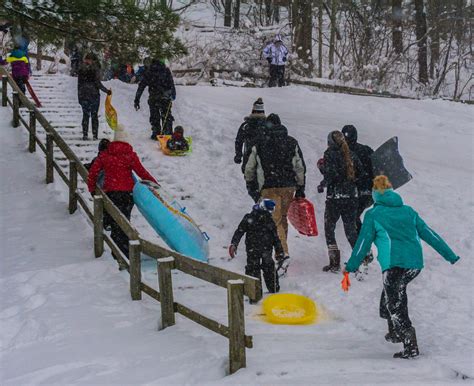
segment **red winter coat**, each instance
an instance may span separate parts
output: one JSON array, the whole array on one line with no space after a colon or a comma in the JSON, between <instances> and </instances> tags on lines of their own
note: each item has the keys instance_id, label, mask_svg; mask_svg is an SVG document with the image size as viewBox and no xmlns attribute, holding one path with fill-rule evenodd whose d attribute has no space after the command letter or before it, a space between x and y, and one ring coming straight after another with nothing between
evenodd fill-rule
<instances>
[{"instance_id":1,"label":"red winter coat","mask_svg":"<svg viewBox=\"0 0 474 386\"><path fill-rule=\"evenodd\" d=\"M88 183L88 188L91 193L95 191L97 179L100 171L104 170L105 177L103 189L105 192L116 191L132 192L134 185L134 181L132 177L132 170L142 179L157 182L153 176L144 168L135 152L130 144L118 141L114 141L109 144L108 148L99 155L93 163L89 172Z\"/></svg>"}]
</instances>

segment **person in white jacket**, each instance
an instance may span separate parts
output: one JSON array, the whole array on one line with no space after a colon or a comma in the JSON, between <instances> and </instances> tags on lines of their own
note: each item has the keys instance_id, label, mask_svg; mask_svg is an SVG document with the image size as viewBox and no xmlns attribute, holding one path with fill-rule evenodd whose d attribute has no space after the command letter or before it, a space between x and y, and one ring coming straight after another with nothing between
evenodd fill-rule
<instances>
[{"instance_id":1,"label":"person in white jacket","mask_svg":"<svg viewBox=\"0 0 474 386\"><path fill-rule=\"evenodd\" d=\"M284 83L285 64L287 60L288 50L283 43L280 35L278 34L275 38L273 42L269 43L263 50L263 54L270 66L270 76L269 87L274 87L278 84L279 87L283 87Z\"/></svg>"}]
</instances>

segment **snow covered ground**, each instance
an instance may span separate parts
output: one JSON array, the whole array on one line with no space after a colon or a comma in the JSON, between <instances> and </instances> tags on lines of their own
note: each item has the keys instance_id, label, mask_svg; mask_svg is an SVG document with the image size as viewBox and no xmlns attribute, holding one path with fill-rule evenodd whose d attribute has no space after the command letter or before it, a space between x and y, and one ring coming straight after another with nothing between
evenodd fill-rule
<instances>
[{"instance_id":1,"label":"snow covered ground","mask_svg":"<svg viewBox=\"0 0 474 386\"><path fill-rule=\"evenodd\" d=\"M426 268L409 288L411 318L417 330L422 356L411 361L391 359L398 346L384 342L385 324L377 315L382 276L377 263L372 264L366 281L354 283L348 295L340 291L340 276L320 272L327 260L324 237L305 238L290 230L289 244L292 262L287 279L282 280L282 290L311 296L322 312L318 324L297 327L269 325L260 319L261 307L246 304L247 333L254 336L254 349L247 350L247 368L225 378L228 351L225 339L178 316L176 326L157 333L159 305L149 299L133 303L128 295L127 274L118 272L110 256L97 260L93 258L91 229L79 212L68 219L64 194L57 187L43 185L44 171L37 157L26 153L26 136L9 126L9 112L1 108L1 221L2 269L0 275L1 315L1 379L3 384L73 383L158 384L379 384L448 384L462 381L463 376L473 378L472 268L474 199L472 106L440 101L408 101L314 92L305 88L257 89L206 87L178 87L178 96L173 112L177 121L193 139L193 155L179 158L164 157L149 138L148 109L144 93L139 113L133 110L134 86L111 80L113 101L142 161L166 188L184 201L184 206L211 237L211 264L242 272L246 259L242 242L238 257L229 263L226 249L236 225L251 206L239 166L233 163L234 138L238 127L258 96L264 98L266 113L277 112L293 136L300 142L308 167L307 196L316 204L319 230L323 232L324 197L315 191L321 177L314 166L325 149L327 133L348 123L356 125L361 141L375 147L396 134L399 138L401 151L414 179L399 192L462 258L452 267L428 247L425 251ZM226 291L181 274L173 275L177 300L226 324ZM132 220L147 238L156 237L135 208ZM144 260L145 281L156 286L156 268L153 260ZM345 260L351 251L340 226L337 235ZM75 79L71 79L65 99L75 101Z\"/></svg>"}]
</instances>

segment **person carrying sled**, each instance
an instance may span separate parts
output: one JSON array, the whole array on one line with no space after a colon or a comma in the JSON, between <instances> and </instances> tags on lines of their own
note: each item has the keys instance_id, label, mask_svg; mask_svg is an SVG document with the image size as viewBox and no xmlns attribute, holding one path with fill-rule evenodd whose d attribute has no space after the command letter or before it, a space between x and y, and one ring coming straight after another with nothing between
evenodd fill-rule
<instances>
[{"instance_id":1,"label":"person carrying sled","mask_svg":"<svg viewBox=\"0 0 474 386\"><path fill-rule=\"evenodd\" d=\"M343 134L338 131L331 131L328 136L328 148L325 152L323 158L319 160L317 166L325 178L317 190L321 193L324 191L323 187L327 188L324 221L325 236L328 249L329 264L323 267L323 271L339 272L340 268L340 253L335 236L335 232L337 221L342 217L346 236L352 248L354 247L358 235L356 222L358 206L358 192L357 185L358 179L364 175L361 163L355 154L350 150Z\"/></svg>"},{"instance_id":2,"label":"person carrying sled","mask_svg":"<svg viewBox=\"0 0 474 386\"><path fill-rule=\"evenodd\" d=\"M185 137L184 136L184 130L182 126L176 126L174 130L174 132L169 140L168 140L166 145L169 150L176 151L185 151L189 150L189 145Z\"/></svg>"},{"instance_id":3,"label":"person carrying sled","mask_svg":"<svg viewBox=\"0 0 474 386\"><path fill-rule=\"evenodd\" d=\"M89 120L92 122L92 131L94 140L98 140L98 131L99 125L98 116L98 112L100 104L100 95L99 90L110 95L112 90L106 88L102 83L100 79L100 67L97 56L91 52L85 55L83 62L79 67L78 74L78 99L83 111L82 126L83 136L83 140L88 140Z\"/></svg>"},{"instance_id":4,"label":"person carrying sled","mask_svg":"<svg viewBox=\"0 0 474 386\"><path fill-rule=\"evenodd\" d=\"M261 271L263 271L263 275L266 286L270 293L277 293L280 289L278 276L276 272L274 261L272 257L274 248L277 259L282 259L284 252L280 240L278 236L276 227L271 214L275 208L275 204L274 200L264 199L254 205L252 211L244 216L233 236L229 250L229 254L231 258L235 257L240 240L245 234L246 238L245 242L247 255L247 264L245 268L245 274L256 278L261 279Z\"/></svg>"},{"instance_id":5,"label":"person carrying sled","mask_svg":"<svg viewBox=\"0 0 474 386\"><path fill-rule=\"evenodd\" d=\"M383 289L380 302L380 317L388 321L388 332L385 336L386 340L393 343L403 343L403 351L394 354L394 358L411 358L419 355L415 329L412 325L408 313L407 285L419 275L423 267L423 256L420 238L427 243L434 249L446 260L452 264L456 263L460 259L450 248L439 235L434 232L422 219L416 211L403 203L402 197L393 190L389 180L386 176L382 175L376 177L373 182L373 198L375 205L365 215L361 231L350 258L345 267L345 272L356 272L374 242L379 252L377 258L381 267L383 278Z\"/></svg>"},{"instance_id":6,"label":"person carrying sled","mask_svg":"<svg viewBox=\"0 0 474 386\"><path fill-rule=\"evenodd\" d=\"M263 55L268 62L270 67L269 68L270 74L269 87L275 87L277 84L280 88L285 85L284 74L285 76L285 66L287 59L288 53L288 49L284 46L280 33L274 39L274 41L270 43L265 47L263 51Z\"/></svg>"},{"instance_id":7,"label":"person carrying sled","mask_svg":"<svg viewBox=\"0 0 474 386\"><path fill-rule=\"evenodd\" d=\"M276 205L273 216L284 252L284 260L289 260L289 252L287 240L288 228L287 214L293 197L300 198L305 198L305 180L306 168L302 152L296 139L288 135L288 129L281 124L278 114L271 114L267 117L265 136L252 147L245 169L244 176L249 188L252 188L251 182L257 180L257 192L248 192L252 196L274 200Z\"/></svg>"},{"instance_id":8,"label":"person carrying sled","mask_svg":"<svg viewBox=\"0 0 474 386\"><path fill-rule=\"evenodd\" d=\"M172 123L174 119L171 111L172 103L176 98L176 91L172 75L170 69L166 67L163 59L153 59L149 68L146 69L143 74L137 90L134 102L134 106L136 110L140 110L140 98L145 88L148 87L149 95L148 101L150 112L150 121L152 133L150 139L157 140L157 135L166 134L172 134Z\"/></svg>"},{"instance_id":9,"label":"person carrying sled","mask_svg":"<svg viewBox=\"0 0 474 386\"><path fill-rule=\"evenodd\" d=\"M88 183L88 189L91 194L95 193L96 186L99 174L103 170L105 175L103 189L111 200L129 221L134 204L132 190L133 192L134 183L132 172L135 172L140 178L157 183L154 177L144 168L139 159L132 146L128 143L128 137L122 125L118 125L114 133L114 141L110 143L106 150L102 151L93 163L89 172ZM129 255L129 240L127 236L113 219L111 222L111 236L115 243L127 258Z\"/></svg>"}]
</instances>

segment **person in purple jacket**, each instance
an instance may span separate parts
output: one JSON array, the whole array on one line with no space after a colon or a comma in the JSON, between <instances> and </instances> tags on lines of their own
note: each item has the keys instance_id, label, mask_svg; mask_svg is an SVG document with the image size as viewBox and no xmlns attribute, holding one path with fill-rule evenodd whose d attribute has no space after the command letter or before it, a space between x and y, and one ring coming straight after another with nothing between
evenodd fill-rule
<instances>
[{"instance_id":1,"label":"person in purple jacket","mask_svg":"<svg viewBox=\"0 0 474 386\"><path fill-rule=\"evenodd\" d=\"M25 51L17 47L10 53L6 61L11 64L12 76L15 81L20 89L24 95L26 92L26 83L28 80L30 73L29 60Z\"/></svg>"}]
</instances>

